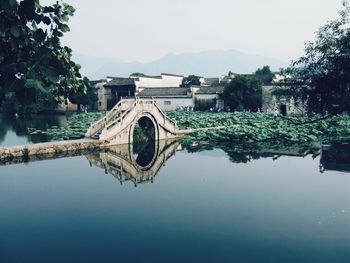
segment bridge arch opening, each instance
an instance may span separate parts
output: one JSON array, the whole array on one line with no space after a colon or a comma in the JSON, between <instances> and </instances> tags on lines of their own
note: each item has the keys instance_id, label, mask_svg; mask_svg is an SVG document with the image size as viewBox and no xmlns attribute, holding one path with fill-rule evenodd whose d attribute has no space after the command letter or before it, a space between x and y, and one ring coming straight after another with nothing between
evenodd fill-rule
<instances>
[{"instance_id":1,"label":"bridge arch opening","mask_svg":"<svg viewBox=\"0 0 350 263\"><path fill-rule=\"evenodd\" d=\"M141 116L133 126L132 137L133 135L132 142L145 142L154 141L158 139L157 136L157 129L156 124L153 118L151 118L148 116Z\"/></svg>"},{"instance_id":2,"label":"bridge arch opening","mask_svg":"<svg viewBox=\"0 0 350 263\"><path fill-rule=\"evenodd\" d=\"M153 163L155 159L156 155L156 147L157 142L155 141L151 141L147 142L140 142L138 143L134 142L132 146L133 158L136 163L142 171L143 170L148 169Z\"/></svg>"},{"instance_id":3,"label":"bridge arch opening","mask_svg":"<svg viewBox=\"0 0 350 263\"><path fill-rule=\"evenodd\" d=\"M146 169L153 164L156 153L156 148L159 135L158 132L158 126L156 121L152 115L148 113L143 113L137 120L131 128L130 135L130 141L132 149L132 154L134 159L137 164L142 169Z\"/></svg>"}]
</instances>

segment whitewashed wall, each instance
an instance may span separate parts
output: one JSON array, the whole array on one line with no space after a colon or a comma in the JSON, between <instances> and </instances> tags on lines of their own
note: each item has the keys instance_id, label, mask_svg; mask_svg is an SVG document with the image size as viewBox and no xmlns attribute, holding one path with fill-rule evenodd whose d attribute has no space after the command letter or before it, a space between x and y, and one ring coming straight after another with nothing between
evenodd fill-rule
<instances>
[{"instance_id":1,"label":"whitewashed wall","mask_svg":"<svg viewBox=\"0 0 350 263\"><path fill-rule=\"evenodd\" d=\"M166 111L179 109L181 107L185 108L186 107L194 107L194 104L192 99L191 97L189 98L155 98L156 103L162 110Z\"/></svg>"},{"instance_id":2,"label":"whitewashed wall","mask_svg":"<svg viewBox=\"0 0 350 263\"><path fill-rule=\"evenodd\" d=\"M217 99L218 97L218 95L216 94L195 94L195 98L198 99L208 100L209 99Z\"/></svg>"},{"instance_id":3,"label":"whitewashed wall","mask_svg":"<svg viewBox=\"0 0 350 263\"><path fill-rule=\"evenodd\" d=\"M153 78L143 77L139 77L137 82L138 86L143 87L162 87L162 79L160 78Z\"/></svg>"},{"instance_id":4,"label":"whitewashed wall","mask_svg":"<svg viewBox=\"0 0 350 263\"><path fill-rule=\"evenodd\" d=\"M162 75L162 87L180 87L180 86L182 83L183 77L181 76L176 76Z\"/></svg>"},{"instance_id":5,"label":"whitewashed wall","mask_svg":"<svg viewBox=\"0 0 350 263\"><path fill-rule=\"evenodd\" d=\"M162 75L161 78L140 77L138 77L138 80L135 80L136 91L139 92L144 88L150 88L155 87L153 88L168 87L179 87L182 83L183 77L179 76L174 76Z\"/></svg>"}]
</instances>

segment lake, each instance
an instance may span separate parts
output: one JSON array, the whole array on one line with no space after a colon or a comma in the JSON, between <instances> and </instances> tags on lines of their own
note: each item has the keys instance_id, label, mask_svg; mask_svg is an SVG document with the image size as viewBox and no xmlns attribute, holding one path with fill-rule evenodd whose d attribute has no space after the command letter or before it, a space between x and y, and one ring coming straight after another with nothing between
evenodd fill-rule
<instances>
[{"instance_id":1,"label":"lake","mask_svg":"<svg viewBox=\"0 0 350 263\"><path fill-rule=\"evenodd\" d=\"M242 147L211 145L201 149L195 147L184 149L178 141L165 141L151 144L114 147L103 152L87 152L80 156L70 156L49 160L36 160L26 163L8 163L0 166L0 262L229 262L350 262L350 192L349 145L338 145L325 147L320 154L316 149L308 150L295 146L276 148L265 146L257 150L241 151ZM25 127L29 125L49 127L55 125L64 125L65 116L54 118L39 117L36 124L12 120L2 119L0 133L1 146L43 141L48 138L26 136Z\"/></svg>"}]
</instances>

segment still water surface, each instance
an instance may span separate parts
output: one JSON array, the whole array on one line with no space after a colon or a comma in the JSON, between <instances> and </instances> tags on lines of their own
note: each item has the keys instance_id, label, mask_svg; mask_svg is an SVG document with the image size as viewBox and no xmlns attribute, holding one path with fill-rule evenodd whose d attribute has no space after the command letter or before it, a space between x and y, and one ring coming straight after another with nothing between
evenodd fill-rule
<instances>
[{"instance_id":1,"label":"still water surface","mask_svg":"<svg viewBox=\"0 0 350 263\"><path fill-rule=\"evenodd\" d=\"M0 262L206 262L350 262L350 173L336 170L336 165L321 173L319 168L320 157L309 155L303 157L287 156L289 148L278 158L276 152L262 154L252 159L245 155L238 158L229 157L225 150L218 148L192 153L182 149L178 142L169 142L146 147L117 147L101 153L90 153L80 156L0 166Z\"/></svg>"},{"instance_id":2,"label":"still water surface","mask_svg":"<svg viewBox=\"0 0 350 263\"><path fill-rule=\"evenodd\" d=\"M46 142L50 140L47 134L28 135L28 128L35 128L41 130L45 130L53 126L60 126L62 127L67 125L68 116L62 115L36 115L19 118L13 116L3 115L0 112L0 147L5 146L22 145L42 142Z\"/></svg>"}]
</instances>

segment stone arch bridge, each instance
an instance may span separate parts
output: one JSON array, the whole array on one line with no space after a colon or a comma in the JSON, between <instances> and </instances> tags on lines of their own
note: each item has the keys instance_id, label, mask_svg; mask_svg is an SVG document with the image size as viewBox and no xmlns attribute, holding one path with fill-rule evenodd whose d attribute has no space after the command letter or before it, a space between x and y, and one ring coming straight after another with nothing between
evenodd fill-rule
<instances>
[{"instance_id":1,"label":"stone arch bridge","mask_svg":"<svg viewBox=\"0 0 350 263\"><path fill-rule=\"evenodd\" d=\"M155 131L155 140L173 139L181 137L181 136L188 131L180 131L176 122L165 115L163 111L157 106L154 100L146 99L140 99L137 98L133 99L124 99L120 101L114 106L112 110L107 113L106 116L91 125L85 135L86 138L94 138L105 142L109 145L129 144L133 143L133 137L134 129L137 123L141 125L147 121L153 124Z\"/></svg>"}]
</instances>

